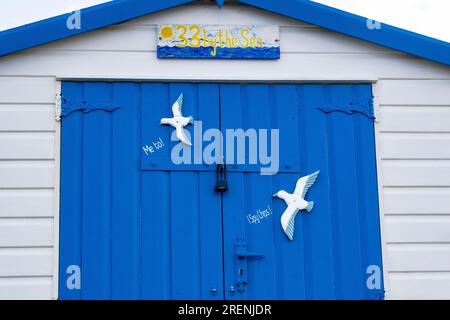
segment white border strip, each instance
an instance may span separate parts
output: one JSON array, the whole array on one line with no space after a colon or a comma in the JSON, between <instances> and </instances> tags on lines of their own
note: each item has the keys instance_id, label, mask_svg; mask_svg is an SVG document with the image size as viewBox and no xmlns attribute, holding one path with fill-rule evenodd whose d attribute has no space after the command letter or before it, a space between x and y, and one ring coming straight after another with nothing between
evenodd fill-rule
<instances>
[{"instance_id":1,"label":"white border strip","mask_svg":"<svg viewBox=\"0 0 450 320\"><path fill-rule=\"evenodd\" d=\"M59 294L58 290L59 276L59 233L60 211L60 172L61 154L60 156L61 148L61 122L55 120L55 142L54 175L54 195L53 222L53 254L53 294L52 298L57 301ZM56 80L55 87L55 97L61 94L61 81Z\"/></svg>"},{"instance_id":2,"label":"white border strip","mask_svg":"<svg viewBox=\"0 0 450 320\"><path fill-rule=\"evenodd\" d=\"M381 134L380 130L381 114L379 99L379 83L377 82L372 84L373 101L374 113L376 117L374 124L375 143L376 151L377 185L378 183L378 198L381 239L383 274L385 296L385 300L390 300L390 292L389 273L388 268L389 264L387 261L387 239L385 221L384 198L382 161L381 156Z\"/></svg>"}]
</instances>

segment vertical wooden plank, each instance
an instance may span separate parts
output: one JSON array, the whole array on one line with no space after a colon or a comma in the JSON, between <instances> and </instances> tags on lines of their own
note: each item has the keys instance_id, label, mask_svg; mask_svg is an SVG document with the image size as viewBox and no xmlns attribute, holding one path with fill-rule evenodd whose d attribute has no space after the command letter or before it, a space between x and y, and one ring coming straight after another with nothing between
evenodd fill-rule
<instances>
[{"instance_id":1,"label":"vertical wooden plank","mask_svg":"<svg viewBox=\"0 0 450 320\"><path fill-rule=\"evenodd\" d=\"M299 124L301 140L301 149L302 171L307 174L320 170L320 174L314 185L307 193L307 198L314 202L314 208L310 213L303 216L303 230L305 265L305 283L307 299L335 299L335 275L336 271L334 267L333 251L335 242L334 237L332 211L332 200L331 196L334 192L330 181L329 166L331 160L328 150L329 140L327 130L327 116L316 108L325 103L324 86L320 85L297 85L297 93L299 104Z\"/></svg>"},{"instance_id":2,"label":"vertical wooden plank","mask_svg":"<svg viewBox=\"0 0 450 320\"><path fill-rule=\"evenodd\" d=\"M233 300L246 299L247 295L247 292L242 293L237 290L236 285L236 281L235 250L234 246L237 238L245 239L245 228L242 213L247 211L245 199L246 195L244 173L238 172L228 172L228 180L230 188L223 197L223 246L224 268L224 284L225 300ZM221 100L224 98L221 94Z\"/></svg>"},{"instance_id":3,"label":"vertical wooden plank","mask_svg":"<svg viewBox=\"0 0 450 320\"><path fill-rule=\"evenodd\" d=\"M256 252L265 256L261 259L257 258L249 258L247 262L248 266L247 277L248 275L247 294L247 298L252 300L259 299L277 299L276 293L277 293L276 287L277 273L281 271L276 268L276 259L274 242L275 234L278 230L274 231L274 226L278 222L274 215L269 216L260 220L260 223L254 224L249 224L246 218L247 214L258 214L258 210L262 211L267 209L272 195L272 177L267 175L263 176L258 173L244 173L245 185L245 211L240 211L236 212L239 218L239 223L244 224L246 229L245 238L249 251Z\"/></svg>"},{"instance_id":4,"label":"vertical wooden plank","mask_svg":"<svg viewBox=\"0 0 450 320\"><path fill-rule=\"evenodd\" d=\"M214 190L215 186L216 178L215 172L199 172L199 207L200 253L201 262L200 266L201 288L201 299L224 299L223 282L222 236L222 218L221 195ZM202 121L202 126L204 131L211 128L220 129L219 117L219 85L215 84L198 84L198 120ZM204 148L207 144L201 148L197 148L197 152L202 153ZM199 139L193 140L194 147L202 137L198 137ZM214 169L215 165L210 165Z\"/></svg>"},{"instance_id":5,"label":"vertical wooden plank","mask_svg":"<svg viewBox=\"0 0 450 320\"><path fill-rule=\"evenodd\" d=\"M142 262L142 299L171 299L171 225L170 198L170 172L141 171L142 181L141 192L142 214L141 228ZM148 83L141 85L141 144L153 143L144 139L165 135L165 141L170 141L169 133L160 132L158 114L169 105L167 84ZM168 147L158 151L165 155L170 156L170 151Z\"/></svg>"},{"instance_id":6,"label":"vertical wooden plank","mask_svg":"<svg viewBox=\"0 0 450 320\"><path fill-rule=\"evenodd\" d=\"M144 160L152 163L152 169L157 169L157 163L162 162L164 163L170 161L171 150L170 143L171 134L173 130L167 125L160 125L161 118L172 118L172 105L174 101L169 101L169 85L160 83L145 83L141 85L142 87L142 108L141 131L141 154ZM164 144L164 147L156 150L153 142L157 142L161 139ZM154 148L154 153L145 153L142 148L147 145Z\"/></svg>"},{"instance_id":7,"label":"vertical wooden plank","mask_svg":"<svg viewBox=\"0 0 450 320\"><path fill-rule=\"evenodd\" d=\"M172 264L172 299L200 299L200 288L201 284L200 279L200 263L199 214L199 192L198 173L190 172L171 172L170 177L171 188L170 193L171 221L171 238L172 254L171 258Z\"/></svg>"},{"instance_id":8,"label":"vertical wooden plank","mask_svg":"<svg viewBox=\"0 0 450 320\"><path fill-rule=\"evenodd\" d=\"M139 162L140 156L140 122L140 85L131 83L115 83L113 87L113 101L121 107L112 114L112 208L112 255L111 259L112 269L112 299L139 299L140 239L140 166Z\"/></svg>"},{"instance_id":9,"label":"vertical wooden plank","mask_svg":"<svg viewBox=\"0 0 450 320\"><path fill-rule=\"evenodd\" d=\"M264 255L264 259L248 259L248 299L276 299L276 279L274 237L274 220L272 215L257 224L249 224L246 220L246 215L256 213L260 210L264 210L268 205L267 201L271 199L272 193L272 176L261 176L259 172L252 172L244 175L247 196L244 198L246 211L237 213L240 217L240 223L245 224L246 228L245 238L249 251L257 252ZM252 129L256 130L263 129L270 130L271 126L270 113L271 105L270 106L269 85L246 85L242 96L242 110L244 117L243 130ZM248 154L252 148L246 148ZM247 156L247 163L249 163L249 156ZM232 108L233 104L228 104ZM255 143L259 143L258 139Z\"/></svg>"},{"instance_id":10,"label":"vertical wooden plank","mask_svg":"<svg viewBox=\"0 0 450 320\"><path fill-rule=\"evenodd\" d=\"M200 299L200 266L199 217L199 180L198 173L194 172L179 172L175 171L170 174L171 189L170 194L171 222L172 273L172 299ZM183 111L184 115L191 115L196 116L198 113L198 94L196 85L190 84L183 84L170 84L169 89L169 101L176 101L180 93L184 95ZM175 141L171 143L171 148L179 142ZM187 129L192 133L192 128Z\"/></svg>"},{"instance_id":11,"label":"vertical wooden plank","mask_svg":"<svg viewBox=\"0 0 450 320\"><path fill-rule=\"evenodd\" d=\"M358 200L359 219L361 243L361 257L362 261L363 275L364 298L367 299L380 299L384 297L383 284L381 241L380 218L379 214L376 163L374 121L363 114L355 113L354 118L355 153L357 176ZM354 102L359 103L372 99L372 91L370 85L358 85L353 87L352 98ZM367 272L369 266L374 266L379 268L379 281L380 287L369 289L364 281L369 275Z\"/></svg>"},{"instance_id":12,"label":"vertical wooden plank","mask_svg":"<svg viewBox=\"0 0 450 320\"><path fill-rule=\"evenodd\" d=\"M242 215L246 210L244 179L244 174L239 172L228 172L229 191L222 195L223 215L223 249L224 269L225 299L229 300L242 299L246 298L246 293L241 293L237 291L235 283L236 282L235 251L234 245L237 238L245 238L245 227ZM243 128L241 90L240 84L220 84L220 98L221 126L222 132L226 132L227 128ZM232 165L227 164L229 168Z\"/></svg>"},{"instance_id":13,"label":"vertical wooden plank","mask_svg":"<svg viewBox=\"0 0 450 320\"><path fill-rule=\"evenodd\" d=\"M84 145L83 156L83 209L82 226L83 230L82 241L83 256L82 261L82 283L83 291L81 296L85 299L111 299L111 293L111 113L100 110L96 110L84 114L84 124L83 141ZM84 98L91 103L106 103L111 102L112 94L111 85L106 83L84 83Z\"/></svg>"},{"instance_id":14,"label":"vertical wooden plank","mask_svg":"<svg viewBox=\"0 0 450 320\"><path fill-rule=\"evenodd\" d=\"M199 223L200 241L200 256L201 262L200 266L201 290L201 294L200 298L209 300L224 299L223 277L222 224L222 218L221 195L214 191L216 179L215 173L211 172L202 172L198 174L199 176L199 186L200 202L199 215L200 219Z\"/></svg>"},{"instance_id":15,"label":"vertical wooden plank","mask_svg":"<svg viewBox=\"0 0 450 320\"><path fill-rule=\"evenodd\" d=\"M356 181L356 172L353 124L353 117L343 112L333 112L329 114L329 137L333 137L329 145L331 189L334 194L333 203L334 229L337 234L338 251L336 257L335 264L338 269L337 286L338 299L362 299L362 274L358 206L358 195ZM335 85L330 87L330 101L332 105L339 105L348 104L351 100L351 85Z\"/></svg>"},{"instance_id":16,"label":"vertical wooden plank","mask_svg":"<svg viewBox=\"0 0 450 320\"><path fill-rule=\"evenodd\" d=\"M171 234L170 217L170 181L168 172L159 172L147 171L142 173L142 227L141 231L142 253L142 275L141 282L143 299L171 299L171 247L170 232Z\"/></svg>"},{"instance_id":17,"label":"vertical wooden plank","mask_svg":"<svg viewBox=\"0 0 450 320\"><path fill-rule=\"evenodd\" d=\"M83 116L82 111L77 111L62 119L61 139L62 143L61 154L61 197L60 220L60 241L59 264L59 298L64 300L69 299L80 299L81 295L80 289L72 288L68 288L67 283L68 277L73 274L73 269L69 275L67 272L69 266L81 267L81 214L82 192L82 167L83 131ZM78 102L82 101L83 87L82 83L62 82L62 95L71 101Z\"/></svg>"},{"instance_id":18,"label":"vertical wooden plank","mask_svg":"<svg viewBox=\"0 0 450 320\"><path fill-rule=\"evenodd\" d=\"M290 241L285 235L280 222L281 216L287 207L283 200L276 198L272 200L274 217L273 222L277 270L277 276L278 298L283 299L305 299L305 276L303 216L307 213L304 211L299 212L295 221L295 231L294 240ZM296 88L296 85L273 85L271 89L272 113L272 127L280 129L280 163L282 163L287 159L296 159L299 163L299 150L304 142L300 142L299 127L299 111ZM273 177L273 181L272 194L283 189L290 193L294 191L297 180L302 173L281 173ZM280 167L281 171L285 167Z\"/></svg>"}]
</instances>

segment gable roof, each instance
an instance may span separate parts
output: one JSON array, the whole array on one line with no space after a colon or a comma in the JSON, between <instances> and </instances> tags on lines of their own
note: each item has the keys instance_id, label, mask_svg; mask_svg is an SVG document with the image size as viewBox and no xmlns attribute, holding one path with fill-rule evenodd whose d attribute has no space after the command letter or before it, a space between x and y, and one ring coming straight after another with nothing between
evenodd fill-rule
<instances>
[{"instance_id":1,"label":"gable roof","mask_svg":"<svg viewBox=\"0 0 450 320\"><path fill-rule=\"evenodd\" d=\"M371 27L372 20L314 2L303 0L235 0L239 2L285 16L359 39L450 66L450 43L442 41L398 28L385 24L381 24L375 27ZM138 0L117 0L79 10L83 24L81 29L69 29L66 24L72 13L65 14L15 28L0 32L0 57L29 48L122 22L135 18L188 3L195 2L195 0L150 0L146 1ZM224 0L216 0L219 6L223 6Z\"/></svg>"}]
</instances>

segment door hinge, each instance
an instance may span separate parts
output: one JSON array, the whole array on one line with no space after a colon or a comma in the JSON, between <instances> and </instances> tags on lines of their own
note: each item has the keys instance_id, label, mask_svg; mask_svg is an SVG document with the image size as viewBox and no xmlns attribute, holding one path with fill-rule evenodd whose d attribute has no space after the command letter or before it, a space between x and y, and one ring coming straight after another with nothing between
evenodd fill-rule
<instances>
[{"instance_id":1,"label":"door hinge","mask_svg":"<svg viewBox=\"0 0 450 320\"><path fill-rule=\"evenodd\" d=\"M55 105L54 107L55 119L58 123L61 119L61 94L59 93L58 92L55 96Z\"/></svg>"},{"instance_id":2,"label":"door hinge","mask_svg":"<svg viewBox=\"0 0 450 320\"><path fill-rule=\"evenodd\" d=\"M372 105L374 116L374 121L377 123L379 123L381 119L380 114L380 107L379 103L378 98L377 96L374 96L372 100Z\"/></svg>"},{"instance_id":3,"label":"door hinge","mask_svg":"<svg viewBox=\"0 0 450 320\"><path fill-rule=\"evenodd\" d=\"M73 103L67 98L57 94L55 101L55 115L58 122L62 117L65 117L76 111L83 111L84 113L88 113L92 111L99 110L110 112L112 112L120 108L120 105L114 103L106 102L91 102L85 101L77 102Z\"/></svg>"},{"instance_id":4,"label":"door hinge","mask_svg":"<svg viewBox=\"0 0 450 320\"><path fill-rule=\"evenodd\" d=\"M373 99L371 98L367 100L360 102L351 102L347 104L335 104L337 105L329 104L324 105L316 107L325 113L329 113L338 111L347 113L347 114L351 115L354 113L358 113L362 114L371 119L375 119L374 109L373 104Z\"/></svg>"}]
</instances>

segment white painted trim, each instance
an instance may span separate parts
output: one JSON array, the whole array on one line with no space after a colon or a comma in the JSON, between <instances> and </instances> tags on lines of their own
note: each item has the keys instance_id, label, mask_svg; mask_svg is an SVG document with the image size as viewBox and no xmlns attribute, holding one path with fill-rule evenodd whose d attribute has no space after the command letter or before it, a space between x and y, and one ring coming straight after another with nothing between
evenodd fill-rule
<instances>
[{"instance_id":1,"label":"white painted trim","mask_svg":"<svg viewBox=\"0 0 450 320\"><path fill-rule=\"evenodd\" d=\"M339 83L337 84L346 83L354 84L367 83L375 83L379 79L374 77L372 78L357 79L353 78L344 78L346 77L336 78L290 78L286 77L282 78L273 78L269 80L265 78L233 77L234 78L223 77L225 78L201 77L182 77L178 78L154 77L150 78L134 77L119 78L115 77L80 77L67 75L65 76L56 76L57 81L103 81L112 82L110 81L119 82L166 82L170 83L183 82L204 82L209 83L213 82L222 83L299 83L303 84L314 83Z\"/></svg>"},{"instance_id":2,"label":"white painted trim","mask_svg":"<svg viewBox=\"0 0 450 320\"><path fill-rule=\"evenodd\" d=\"M60 167L61 157L60 153L61 149L61 121L55 121L55 148L54 171L55 171L54 178L54 206L53 210L54 216L53 221L54 225L53 246L53 259L54 263L53 268L53 294L52 298L57 301L58 297L59 269L59 232L60 210ZM55 91L56 95L61 95L61 81L56 80L56 86Z\"/></svg>"},{"instance_id":3,"label":"white painted trim","mask_svg":"<svg viewBox=\"0 0 450 320\"><path fill-rule=\"evenodd\" d=\"M382 172L381 145L381 134L380 130L381 116L379 98L379 83L377 82L372 84L373 102L374 112L377 117L374 123L375 144L376 150L376 163L377 173L379 217L380 221L381 243L382 253L383 275L385 295L385 300L390 300L390 289L388 268L389 264L387 261L388 257L387 252L387 245L386 224L384 212L385 212L384 207L383 181Z\"/></svg>"}]
</instances>

